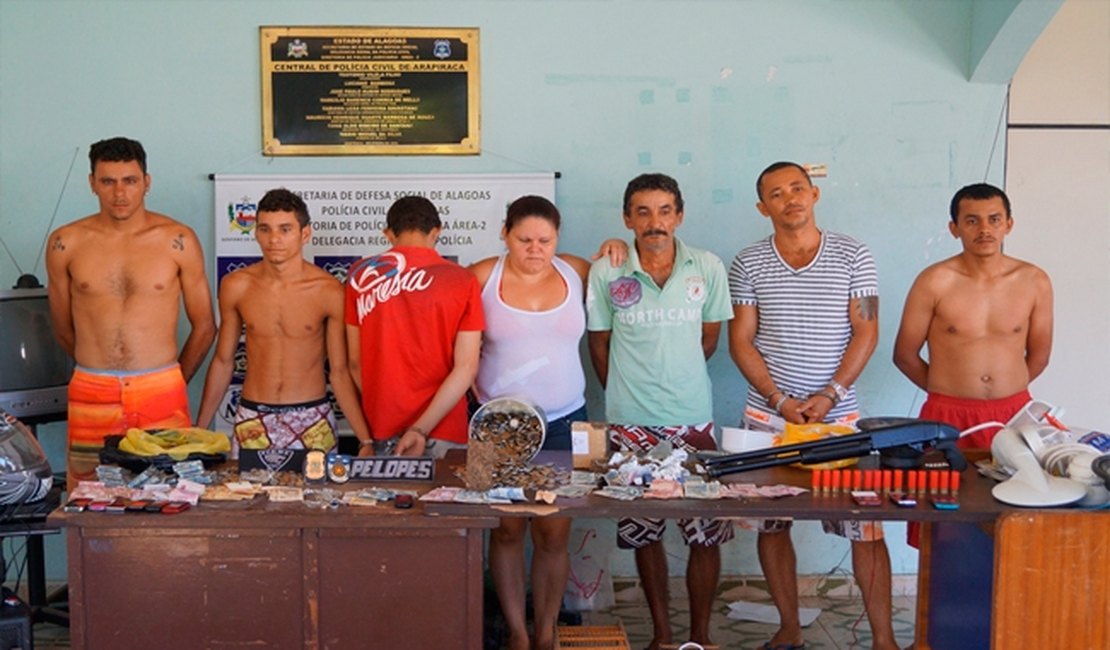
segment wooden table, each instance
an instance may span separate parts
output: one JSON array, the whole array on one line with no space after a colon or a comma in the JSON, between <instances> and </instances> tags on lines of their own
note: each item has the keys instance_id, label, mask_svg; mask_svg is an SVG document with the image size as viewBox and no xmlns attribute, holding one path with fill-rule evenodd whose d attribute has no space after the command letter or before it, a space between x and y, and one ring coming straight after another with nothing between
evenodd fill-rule
<instances>
[{"instance_id":1,"label":"wooden table","mask_svg":"<svg viewBox=\"0 0 1110 650\"><path fill-rule=\"evenodd\" d=\"M994 589L984 612L993 622L991 636L993 648L1110 648L1110 621L1106 585L1110 585L1110 512L1017 509L998 503L989 494L993 482L968 470L962 476L959 511L939 511L923 503L909 510L886 501L878 508L859 508L846 495L822 496L810 493L788 498L740 500L618 501L596 496L559 500L556 506L487 506L447 503L418 504L411 512L386 507L311 511L302 505L265 502L207 504L179 515L55 513L50 521L68 528L71 625L74 648L149 648L154 640L163 648L253 647L266 648L388 648L426 649L481 648L482 529L494 527L502 516L555 515L581 517L792 517L798 519L861 519L918 521L936 524L969 524L993 533ZM790 468L774 468L729 476L726 481L809 486L810 473ZM949 571L964 558L952 554L928 559L923 577ZM929 627L918 623L919 649L932 647L923 632ZM452 476L452 468L441 468L436 476Z\"/></svg>"},{"instance_id":2,"label":"wooden table","mask_svg":"<svg viewBox=\"0 0 1110 650\"><path fill-rule=\"evenodd\" d=\"M480 514L494 516L541 514L581 517L790 517L801 520L848 519L917 521L924 524L915 648L919 650L979 650L988 646L997 650L1057 648L1110 649L1110 510L1040 509L1015 508L996 501L989 492L995 483L970 468L962 472L958 511L935 510L924 496L916 508L899 508L886 499L878 508L859 508L846 493L826 497L811 492L781 499L720 500L655 500L619 501L596 496L558 501L558 508L529 505L481 506L458 504L428 504L428 511L453 516ZM812 473L787 466L728 475L725 482L810 486ZM987 568L978 584L967 585L977 579L967 568L981 561ZM986 546L985 554L975 555L968 545Z\"/></svg>"},{"instance_id":3,"label":"wooden table","mask_svg":"<svg viewBox=\"0 0 1110 650\"><path fill-rule=\"evenodd\" d=\"M489 506L454 503L426 503L427 512L447 516L468 516L476 514L491 516L527 515L537 512L562 516L606 518L633 517L672 518L705 517L774 517L807 520L836 520L859 519L895 521L948 522L992 522L1004 513L1016 510L994 500L989 491L993 482L977 475L972 468L964 472L959 496L960 509L952 511L937 510L928 505L925 497L916 508L901 508L884 498L881 506L863 508L854 503L847 492L833 495L821 495L808 491L797 496L774 499L757 498L751 499L683 500L638 499L633 501L623 501L595 495L571 499L560 498L554 506L530 504L496 505ZM726 476L721 479L723 483L752 483L760 485L793 485L810 489L812 472L791 467L775 467Z\"/></svg>"},{"instance_id":4,"label":"wooden table","mask_svg":"<svg viewBox=\"0 0 1110 650\"><path fill-rule=\"evenodd\" d=\"M50 520L67 528L72 646L77 649L323 648L422 648L479 650L482 646L482 529L494 527L498 520L484 516L426 516L420 503L407 512L387 506L314 510L302 504L274 504L260 498L246 503L206 503L178 515L55 512Z\"/></svg>"}]
</instances>

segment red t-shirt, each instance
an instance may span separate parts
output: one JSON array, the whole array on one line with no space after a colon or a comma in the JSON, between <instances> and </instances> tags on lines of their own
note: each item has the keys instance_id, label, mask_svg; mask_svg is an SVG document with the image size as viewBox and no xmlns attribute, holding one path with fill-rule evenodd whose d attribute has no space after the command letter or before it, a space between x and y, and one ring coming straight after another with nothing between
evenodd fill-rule
<instances>
[{"instance_id":1,"label":"red t-shirt","mask_svg":"<svg viewBox=\"0 0 1110 650\"><path fill-rule=\"evenodd\" d=\"M387 439L403 431L427 408L439 387L453 368L455 340L459 331L482 331L484 326L479 284L470 271L441 257L433 248L398 246L378 255L363 259L351 266L346 287L345 321L349 325L359 327L363 408L374 439ZM429 434L433 438L462 443L468 441L466 400L462 398Z\"/></svg>"}]
</instances>

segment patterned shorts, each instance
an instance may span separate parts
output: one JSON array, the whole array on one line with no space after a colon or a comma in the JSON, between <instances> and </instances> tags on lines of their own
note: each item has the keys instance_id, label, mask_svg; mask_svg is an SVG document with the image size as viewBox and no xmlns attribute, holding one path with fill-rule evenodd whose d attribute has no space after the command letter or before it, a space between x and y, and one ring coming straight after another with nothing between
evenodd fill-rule
<instances>
[{"instance_id":1,"label":"patterned shorts","mask_svg":"<svg viewBox=\"0 0 1110 650\"><path fill-rule=\"evenodd\" d=\"M834 520L821 520L824 532L844 537L850 541L875 541L883 539L882 523L878 521ZM774 433L781 433L785 420L775 414L768 413L752 406L746 406L742 423L746 428ZM792 519L739 519L735 521L741 528L761 533L774 533L788 531L792 526ZM859 418L859 412L851 412L836 420L837 424L853 425Z\"/></svg>"},{"instance_id":2,"label":"patterned shorts","mask_svg":"<svg viewBox=\"0 0 1110 650\"><path fill-rule=\"evenodd\" d=\"M97 370L79 367L74 372L68 387L68 428L67 487L72 490L80 480L96 480L95 472L106 435L126 433L127 428L166 429L188 427L192 424L185 382L177 363L157 369L137 371Z\"/></svg>"},{"instance_id":3,"label":"patterned shorts","mask_svg":"<svg viewBox=\"0 0 1110 650\"><path fill-rule=\"evenodd\" d=\"M237 410L234 428L233 444L235 457L240 448L249 449L283 448L294 449L319 449L325 451L334 451L337 445L336 421L327 397L310 402L286 405L271 405L240 399Z\"/></svg>"},{"instance_id":4,"label":"patterned shorts","mask_svg":"<svg viewBox=\"0 0 1110 650\"><path fill-rule=\"evenodd\" d=\"M716 450L712 421L701 425L683 426L659 426L609 425L610 440L623 450L648 451L664 440L671 442L676 448L682 448L691 453L700 450ZM679 519L678 523L685 543L706 546L717 546L733 538L733 529L730 521L718 519ZM666 525L665 519L645 518L620 518L617 523L619 548L641 548L662 539Z\"/></svg>"}]
</instances>

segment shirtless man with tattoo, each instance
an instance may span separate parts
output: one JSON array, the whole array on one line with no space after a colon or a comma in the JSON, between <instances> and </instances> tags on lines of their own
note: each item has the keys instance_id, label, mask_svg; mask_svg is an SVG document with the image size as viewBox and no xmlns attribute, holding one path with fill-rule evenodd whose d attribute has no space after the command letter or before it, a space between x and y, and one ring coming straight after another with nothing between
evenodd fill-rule
<instances>
[{"instance_id":1,"label":"shirtless man with tattoo","mask_svg":"<svg viewBox=\"0 0 1110 650\"><path fill-rule=\"evenodd\" d=\"M867 245L845 235L817 228L814 211L821 194L800 164L779 161L766 168L757 179L758 211L772 222L774 234L740 251L730 268L729 279L734 316L729 325L729 353L749 384L743 421L747 428L778 432L788 423L854 423L860 416L854 385L878 343L878 272ZM891 565L880 521L826 521L823 529L851 541L853 569L873 634L872 649L897 649L892 626ZM766 520L751 524L758 529L758 556L782 623L765 648L790 650L805 647L799 620L795 552L791 541L789 520Z\"/></svg>"},{"instance_id":2,"label":"shirtless man with tattoo","mask_svg":"<svg viewBox=\"0 0 1110 650\"><path fill-rule=\"evenodd\" d=\"M130 427L154 429L190 426L191 420L185 385L205 358L216 331L201 245L192 229L166 216L146 210L145 197L151 184L141 143L124 138L112 138L91 145L89 185L99 202L99 212L59 228L50 235L47 252L48 290L53 326L62 347L75 358L78 366L69 385L67 477L71 488L78 480L93 478L105 435L124 433ZM176 334L181 303L190 325L189 335L179 352Z\"/></svg>"},{"instance_id":3,"label":"shirtless man with tattoo","mask_svg":"<svg viewBox=\"0 0 1110 650\"><path fill-rule=\"evenodd\" d=\"M245 328L247 369L235 417L234 440L238 447L249 449L279 448L335 450L337 443L336 421L326 394L325 360L333 393L360 443L360 455L371 454L371 440L355 384L348 370L344 313L344 286L336 278L303 258L302 251L312 234L307 207L301 197L284 188L267 191L258 204L255 235L264 259L228 275L221 281L218 295L220 322L215 352L208 370L197 421L200 426L209 425L231 381L239 339Z\"/></svg>"},{"instance_id":4,"label":"shirtless man with tattoo","mask_svg":"<svg viewBox=\"0 0 1110 650\"><path fill-rule=\"evenodd\" d=\"M951 201L949 231L961 241L963 252L926 268L918 277L908 294L894 348L894 363L915 385L929 393L919 417L946 422L962 430L989 421L1006 422L1030 400L1028 384L1047 367L1051 350L1053 326L1053 292L1049 277L1041 268L1003 254L1003 240L1014 227L1008 198L1002 190L987 184L973 184L959 190ZM960 439L959 446L967 448L988 448L997 429L979 431ZM927 343L929 360L922 359L921 350Z\"/></svg>"}]
</instances>

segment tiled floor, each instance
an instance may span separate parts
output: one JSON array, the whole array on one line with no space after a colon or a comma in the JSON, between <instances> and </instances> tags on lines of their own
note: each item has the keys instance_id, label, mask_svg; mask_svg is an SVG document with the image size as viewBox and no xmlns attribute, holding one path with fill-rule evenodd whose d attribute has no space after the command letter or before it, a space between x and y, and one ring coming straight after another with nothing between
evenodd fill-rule
<instances>
[{"instance_id":1,"label":"tiled floor","mask_svg":"<svg viewBox=\"0 0 1110 650\"><path fill-rule=\"evenodd\" d=\"M822 612L812 625L804 629L806 648L812 650L838 650L871 648L870 630L863 612L862 602L858 596L825 596L803 596L800 603L804 607L820 608ZM762 581L723 578L712 619L713 640L722 648L745 650L757 649L773 635L776 625L726 619L728 603L738 600L770 604L770 597ZM633 649L645 648L651 638L651 622L638 585L630 581L614 584L616 605L606 611L589 613L584 616L584 624L608 625L620 619L626 630ZM894 630L900 647L909 647L913 640L915 598L906 596L896 596L893 601ZM683 634L688 628L689 616L684 584L681 580L673 581L671 587L671 620L676 642L684 639ZM830 589L817 593L844 592L838 585L830 585Z\"/></svg>"},{"instance_id":2,"label":"tiled floor","mask_svg":"<svg viewBox=\"0 0 1110 650\"><path fill-rule=\"evenodd\" d=\"M870 632L859 597L846 593L845 585L830 579L823 582L814 590L801 585L801 593L821 593L825 596L802 596L802 606L821 608L823 612L812 625L804 630L806 648L812 650L841 650L870 648ZM764 582L735 578L723 578L712 620L714 640L721 648L748 650L759 648L774 633L775 625L734 621L725 617L729 603L738 600L771 603ZM634 649L645 648L651 637L650 617L637 584L631 580L617 582L614 586L614 606L603 611L584 613L583 624L606 625L622 621ZM914 597L896 596L894 600L894 624L899 646L904 647L911 645L913 638ZM58 650L70 647L68 629L41 622L34 627L35 650ZM672 582L672 623L677 642L688 628L688 608L683 581L679 579Z\"/></svg>"},{"instance_id":3,"label":"tiled floor","mask_svg":"<svg viewBox=\"0 0 1110 650\"><path fill-rule=\"evenodd\" d=\"M49 623L41 622L34 625L32 632L35 650L57 650L70 648L69 628Z\"/></svg>"}]
</instances>

